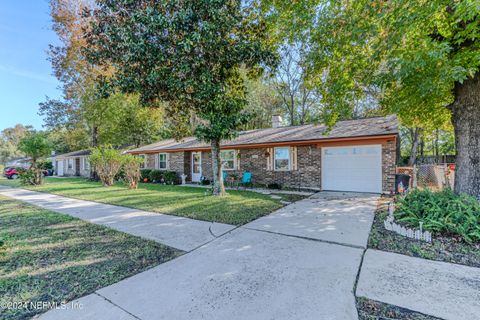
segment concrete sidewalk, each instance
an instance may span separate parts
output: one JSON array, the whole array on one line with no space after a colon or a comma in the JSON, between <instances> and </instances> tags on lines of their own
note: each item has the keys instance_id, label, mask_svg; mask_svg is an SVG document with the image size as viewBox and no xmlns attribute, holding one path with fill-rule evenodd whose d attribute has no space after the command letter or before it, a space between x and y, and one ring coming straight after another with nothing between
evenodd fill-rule
<instances>
[{"instance_id":1,"label":"concrete sidewalk","mask_svg":"<svg viewBox=\"0 0 480 320\"><path fill-rule=\"evenodd\" d=\"M52 211L70 215L94 223L107 226L120 231L145 238L150 239L183 251L190 251L213 240L217 237L235 228L233 225L208 222L140 210L88 201L69 198L51 194L31 191L22 189L0 186L0 194L38 206Z\"/></svg>"},{"instance_id":2,"label":"concrete sidewalk","mask_svg":"<svg viewBox=\"0 0 480 320\"><path fill-rule=\"evenodd\" d=\"M422 259L399 254L368 249L364 257L356 293L359 296L391 304L444 319L453 320L480 319L480 268L476 268L455 264Z\"/></svg>"}]
</instances>

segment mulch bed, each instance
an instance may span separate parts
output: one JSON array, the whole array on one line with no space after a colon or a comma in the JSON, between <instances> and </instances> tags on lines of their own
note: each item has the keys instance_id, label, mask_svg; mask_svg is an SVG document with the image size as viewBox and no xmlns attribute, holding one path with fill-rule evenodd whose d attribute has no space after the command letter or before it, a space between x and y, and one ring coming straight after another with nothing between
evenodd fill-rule
<instances>
[{"instance_id":1,"label":"mulch bed","mask_svg":"<svg viewBox=\"0 0 480 320\"><path fill-rule=\"evenodd\" d=\"M359 320L441 320L441 319L399 307L384 303L364 298L360 298L356 297L356 303L359 316Z\"/></svg>"},{"instance_id":2,"label":"mulch bed","mask_svg":"<svg viewBox=\"0 0 480 320\"><path fill-rule=\"evenodd\" d=\"M383 198L380 202L377 210L368 243L368 248L398 253L410 256L465 265L475 267L480 267L480 243L469 244L462 241L458 238L434 236L432 243L428 243L407 238L385 229L383 223L388 214L387 205L391 198Z\"/></svg>"},{"instance_id":3,"label":"mulch bed","mask_svg":"<svg viewBox=\"0 0 480 320\"><path fill-rule=\"evenodd\" d=\"M474 267L480 267L480 244L469 244L462 241L458 238L441 237L434 234L432 243L428 243L404 237L393 232L385 229L383 223L388 214L388 203L392 199L388 197L380 199L368 243L368 248L397 253L432 260L454 263ZM439 318L419 313L396 306L372 300L362 297L356 297L356 302L360 320L425 320L439 320Z\"/></svg>"}]
</instances>

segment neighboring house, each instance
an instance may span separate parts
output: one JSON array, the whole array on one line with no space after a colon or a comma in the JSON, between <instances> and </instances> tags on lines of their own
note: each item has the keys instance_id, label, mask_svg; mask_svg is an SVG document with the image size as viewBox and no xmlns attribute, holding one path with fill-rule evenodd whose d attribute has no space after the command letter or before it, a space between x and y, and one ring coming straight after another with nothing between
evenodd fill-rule
<instances>
[{"instance_id":1,"label":"neighboring house","mask_svg":"<svg viewBox=\"0 0 480 320\"><path fill-rule=\"evenodd\" d=\"M5 163L5 167L22 167L26 168L30 167L31 163L31 158L21 157L17 157L19 158L15 158L11 159Z\"/></svg>"},{"instance_id":2,"label":"neighboring house","mask_svg":"<svg viewBox=\"0 0 480 320\"><path fill-rule=\"evenodd\" d=\"M86 149L87 150L82 150L54 156L52 159L55 171L55 175L60 176L77 176L90 177L90 164L88 158L90 154L90 150Z\"/></svg>"},{"instance_id":3,"label":"neighboring house","mask_svg":"<svg viewBox=\"0 0 480 320\"><path fill-rule=\"evenodd\" d=\"M321 190L354 191L364 192L387 193L394 190L395 168L399 150L398 122L395 115L389 116L354 120L340 121L329 131L325 125L309 125L280 127L278 116L272 119L273 128L240 132L237 138L230 141L223 141L221 147L221 156L224 170L241 176L244 171L252 172L252 182L259 184L269 184L276 183L285 187ZM212 162L209 144L200 142L193 136L178 142L172 139L166 140L127 151L132 154L137 154L145 158L144 167L175 171L178 175L187 174L187 181L199 182L202 176L212 180Z\"/></svg>"}]
</instances>

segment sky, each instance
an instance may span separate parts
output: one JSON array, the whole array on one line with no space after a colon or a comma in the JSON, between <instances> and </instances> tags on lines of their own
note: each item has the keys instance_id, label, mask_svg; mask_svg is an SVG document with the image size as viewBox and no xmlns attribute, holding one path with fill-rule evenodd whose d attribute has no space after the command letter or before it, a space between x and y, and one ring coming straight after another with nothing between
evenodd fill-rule
<instances>
[{"instance_id":1,"label":"sky","mask_svg":"<svg viewBox=\"0 0 480 320\"><path fill-rule=\"evenodd\" d=\"M60 84L52 74L52 69L46 53L49 44L58 44L59 42L55 34L51 29L51 20L49 14L49 5L47 0L0 0L0 130L13 126L18 123L26 125L32 125L37 129L42 129L43 120L37 113L39 103L45 101L46 96L53 98L61 98L61 92L58 88Z\"/></svg>"}]
</instances>

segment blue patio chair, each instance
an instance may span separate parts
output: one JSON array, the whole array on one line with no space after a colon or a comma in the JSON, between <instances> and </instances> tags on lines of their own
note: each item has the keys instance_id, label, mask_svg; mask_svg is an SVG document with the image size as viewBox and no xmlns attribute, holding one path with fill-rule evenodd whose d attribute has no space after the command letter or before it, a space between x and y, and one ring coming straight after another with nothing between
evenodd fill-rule
<instances>
[{"instance_id":1,"label":"blue patio chair","mask_svg":"<svg viewBox=\"0 0 480 320\"><path fill-rule=\"evenodd\" d=\"M249 186L251 183L252 177L252 173L248 171L245 171L244 173L243 171L242 184L246 190L248 184Z\"/></svg>"}]
</instances>

